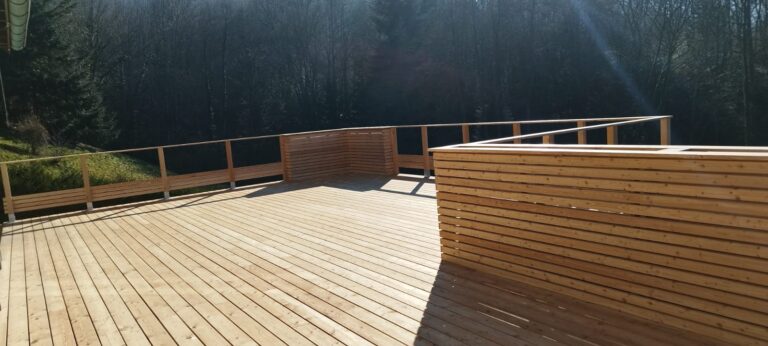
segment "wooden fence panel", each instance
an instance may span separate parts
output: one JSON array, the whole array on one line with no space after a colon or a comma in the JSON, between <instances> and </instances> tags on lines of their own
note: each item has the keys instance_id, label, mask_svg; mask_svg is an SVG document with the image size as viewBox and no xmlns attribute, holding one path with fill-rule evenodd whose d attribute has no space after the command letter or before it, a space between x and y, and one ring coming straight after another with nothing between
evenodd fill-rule
<instances>
[{"instance_id":1,"label":"wooden fence panel","mask_svg":"<svg viewBox=\"0 0 768 346\"><path fill-rule=\"evenodd\" d=\"M425 164L423 155L419 155L400 154L398 157L399 163L399 167L403 168L420 169L424 169L424 164ZM431 160L430 163L433 164L435 160Z\"/></svg>"},{"instance_id":2,"label":"wooden fence panel","mask_svg":"<svg viewBox=\"0 0 768 346\"><path fill-rule=\"evenodd\" d=\"M297 180L308 179L330 175L343 173L348 165L346 158L346 136L345 131L330 131L326 132L291 135L284 136L284 153L283 160L290 180Z\"/></svg>"},{"instance_id":3,"label":"wooden fence panel","mask_svg":"<svg viewBox=\"0 0 768 346\"><path fill-rule=\"evenodd\" d=\"M347 150L347 155L350 173L385 174L390 174L394 169L394 164L391 140L391 132L387 129L379 129L375 130L350 130L346 132Z\"/></svg>"},{"instance_id":4,"label":"wooden fence panel","mask_svg":"<svg viewBox=\"0 0 768 346\"><path fill-rule=\"evenodd\" d=\"M348 173L391 174L394 170L394 160L389 129L357 129L293 135L285 135L283 141L283 158L288 175L291 180L299 180L317 178L338 174Z\"/></svg>"},{"instance_id":5,"label":"wooden fence panel","mask_svg":"<svg viewBox=\"0 0 768 346\"><path fill-rule=\"evenodd\" d=\"M168 177L169 181L170 189L173 190L183 189L197 187L225 183L229 181L229 173L227 169L223 169L221 170L209 171L194 173L171 176Z\"/></svg>"},{"instance_id":6,"label":"wooden fence panel","mask_svg":"<svg viewBox=\"0 0 768 346\"><path fill-rule=\"evenodd\" d=\"M768 342L768 178L768 156L743 150L713 155L698 155L694 147L691 153L656 153L652 150L611 152L603 150L578 150L550 147L545 150L502 148L449 148L434 150L441 242L444 259L461 265L507 277L645 318L736 344L758 344Z\"/></svg>"},{"instance_id":7,"label":"wooden fence panel","mask_svg":"<svg viewBox=\"0 0 768 346\"><path fill-rule=\"evenodd\" d=\"M163 192L163 183L161 178L144 180L101 185L92 187L93 201L101 201L113 199L144 195Z\"/></svg>"},{"instance_id":8,"label":"wooden fence panel","mask_svg":"<svg viewBox=\"0 0 768 346\"><path fill-rule=\"evenodd\" d=\"M84 188L76 188L74 189L62 190L50 192L29 194L18 196L13 196L13 204L15 212L19 212L58 207L79 204L85 205L86 201L86 196ZM8 199L4 197L4 206L8 209Z\"/></svg>"},{"instance_id":9,"label":"wooden fence panel","mask_svg":"<svg viewBox=\"0 0 768 346\"><path fill-rule=\"evenodd\" d=\"M244 180L262 178L266 177L277 176L283 174L282 162L277 162L275 163L263 164L239 167L234 168L234 176L235 180Z\"/></svg>"}]
</instances>

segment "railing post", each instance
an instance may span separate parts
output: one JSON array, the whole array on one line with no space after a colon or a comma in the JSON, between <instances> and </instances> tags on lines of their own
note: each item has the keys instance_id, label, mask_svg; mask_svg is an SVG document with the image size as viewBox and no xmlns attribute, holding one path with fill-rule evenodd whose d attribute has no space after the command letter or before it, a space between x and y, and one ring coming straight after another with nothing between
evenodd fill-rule
<instances>
[{"instance_id":1,"label":"railing post","mask_svg":"<svg viewBox=\"0 0 768 346\"><path fill-rule=\"evenodd\" d=\"M521 124L517 123L514 123L513 126L513 136L520 136L522 132L521 129ZM522 140L520 139L514 139L514 144L522 144Z\"/></svg>"},{"instance_id":2,"label":"railing post","mask_svg":"<svg viewBox=\"0 0 768 346\"><path fill-rule=\"evenodd\" d=\"M161 178L164 196L164 199L170 199L170 194L169 185L166 168L166 165L163 147L157 147L158 155Z\"/></svg>"},{"instance_id":3,"label":"railing post","mask_svg":"<svg viewBox=\"0 0 768 346\"><path fill-rule=\"evenodd\" d=\"M618 130L616 126L611 126L606 128L607 140L607 144L612 145L614 145L618 143Z\"/></svg>"},{"instance_id":4,"label":"railing post","mask_svg":"<svg viewBox=\"0 0 768 346\"><path fill-rule=\"evenodd\" d=\"M428 143L428 126L422 126L421 129L422 151L424 162L424 177L428 179L431 175L429 150Z\"/></svg>"},{"instance_id":5,"label":"railing post","mask_svg":"<svg viewBox=\"0 0 768 346\"><path fill-rule=\"evenodd\" d=\"M542 139L543 140L543 144L554 144L554 136L550 135L544 135Z\"/></svg>"},{"instance_id":6,"label":"railing post","mask_svg":"<svg viewBox=\"0 0 768 346\"><path fill-rule=\"evenodd\" d=\"M283 181L290 181L289 171L288 166L288 161L286 149L286 140L284 135L280 135L279 139L280 151L281 160L283 171Z\"/></svg>"},{"instance_id":7,"label":"railing post","mask_svg":"<svg viewBox=\"0 0 768 346\"><path fill-rule=\"evenodd\" d=\"M393 169L393 175L396 176L399 174L400 165L399 167L399 158L397 138L397 127L390 127L390 142L392 154L392 159L394 168Z\"/></svg>"},{"instance_id":8,"label":"railing post","mask_svg":"<svg viewBox=\"0 0 768 346\"><path fill-rule=\"evenodd\" d=\"M465 124L464 123L461 127L462 133L462 142L464 143L468 143L470 140L469 125Z\"/></svg>"},{"instance_id":9,"label":"railing post","mask_svg":"<svg viewBox=\"0 0 768 346\"><path fill-rule=\"evenodd\" d=\"M230 189L234 189L236 186L233 158L232 149L230 140L225 140L225 148L227 164L227 168L230 186Z\"/></svg>"},{"instance_id":10,"label":"railing post","mask_svg":"<svg viewBox=\"0 0 768 346\"><path fill-rule=\"evenodd\" d=\"M0 170L2 175L2 179L5 201L5 211L8 216L9 223L12 223L16 221L14 209L14 203L11 189L10 180L7 164L3 163L0 166Z\"/></svg>"},{"instance_id":11,"label":"railing post","mask_svg":"<svg viewBox=\"0 0 768 346\"><path fill-rule=\"evenodd\" d=\"M586 130L582 130L578 131L578 144L587 144L587 137ZM578 121L577 124L577 128L582 128L586 126L586 122L584 121Z\"/></svg>"},{"instance_id":12,"label":"railing post","mask_svg":"<svg viewBox=\"0 0 768 346\"><path fill-rule=\"evenodd\" d=\"M80 155L79 158L82 179L83 181L83 186L86 202L86 206L88 211L93 211L93 197L91 189L89 170L88 163L88 155Z\"/></svg>"},{"instance_id":13,"label":"railing post","mask_svg":"<svg viewBox=\"0 0 768 346\"><path fill-rule=\"evenodd\" d=\"M670 145L671 143L670 132L671 134L671 119L669 118L664 118L660 120L660 144L663 145Z\"/></svg>"}]
</instances>

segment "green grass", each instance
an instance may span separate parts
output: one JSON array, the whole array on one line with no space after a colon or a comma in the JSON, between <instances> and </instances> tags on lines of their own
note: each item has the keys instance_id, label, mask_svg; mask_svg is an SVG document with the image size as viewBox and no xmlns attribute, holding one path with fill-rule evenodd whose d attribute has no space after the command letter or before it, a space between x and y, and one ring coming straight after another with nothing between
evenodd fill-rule
<instances>
[{"instance_id":1,"label":"green grass","mask_svg":"<svg viewBox=\"0 0 768 346\"><path fill-rule=\"evenodd\" d=\"M13 195L19 195L82 187L83 185L79 161L77 157L62 159L38 161L23 163L9 164L9 172ZM88 160L89 171L92 185L98 185L121 182L141 180L159 176L158 167L122 154L100 154L90 156ZM88 153L94 150L83 148L67 148L55 146L49 146L41 150L39 155L32 154L29 146L14 138L7 136L0 136L0 161L8 161L44 157Z\"/></svg>"}]
</instances>

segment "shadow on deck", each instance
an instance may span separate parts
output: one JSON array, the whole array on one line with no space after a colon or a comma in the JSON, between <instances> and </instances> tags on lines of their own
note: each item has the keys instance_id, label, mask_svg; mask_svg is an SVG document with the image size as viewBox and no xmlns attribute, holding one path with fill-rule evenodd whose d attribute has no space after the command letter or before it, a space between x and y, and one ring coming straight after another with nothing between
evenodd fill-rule
<instances>
[{"instance_id":1,"label":"shadow on deck","mask_svg":"<svg viewBox=\"0 0 768 346\"><path fill-rule=\"evenodd\" d=\"M424 315L424 319L441 318L460 322L459 337L462 342L470 344L497 343L502 345L523 344L548 345L708 345L713 343L709 339L647 321L635 318L591 304L577 301L572 298L517 282L482 273L444 261L440 264ZM468 308L471 318L456 319L454 311ZM435 339L428 331L423 319L419 335L431 340Z\"/></svg>"}]
</instances>

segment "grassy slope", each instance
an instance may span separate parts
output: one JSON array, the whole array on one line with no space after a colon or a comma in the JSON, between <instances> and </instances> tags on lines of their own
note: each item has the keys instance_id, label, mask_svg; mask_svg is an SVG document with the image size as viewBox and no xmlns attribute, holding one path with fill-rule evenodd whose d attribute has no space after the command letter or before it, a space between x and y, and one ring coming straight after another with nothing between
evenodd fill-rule
<instances>
[{"instance_id":1,"label":"grassy slope","mask_svg":"<svg viewBox=\"0 0 768 346\"><path fill-rule=\"evenodd\" d=\"M17 195L80 187L82 183L78 157L59 160L50 160L8 165L9 169L13 194ZM141 161L122 155L95 155L90 157L88 162L92 185L98 185L117 182L140 180L159 176L158 169L154 166ZM52 146L43 149L40 155L33 155L27 145L20 141L7 136L0 136L0 161L7 161L50 156L70 155L89 152L84 149L74 149Z\"/></svg>"}]
</instances>

